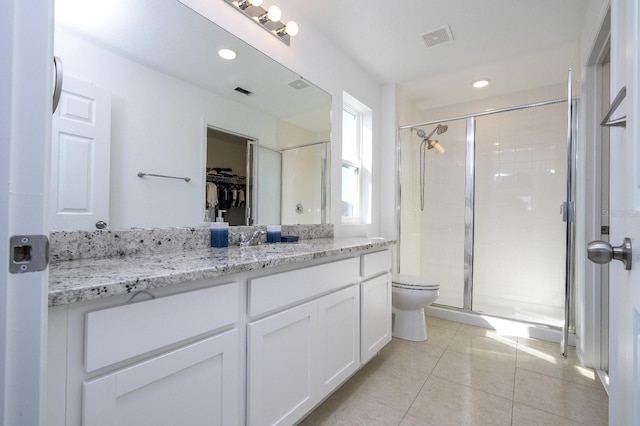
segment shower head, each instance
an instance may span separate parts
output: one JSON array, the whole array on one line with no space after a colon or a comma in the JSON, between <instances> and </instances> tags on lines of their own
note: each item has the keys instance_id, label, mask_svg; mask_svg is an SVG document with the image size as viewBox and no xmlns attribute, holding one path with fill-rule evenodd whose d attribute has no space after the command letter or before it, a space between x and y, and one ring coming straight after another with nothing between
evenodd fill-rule
<instances>
[{"instance_id":1,"label":"shower head","mask_svg":"<svg viewBox=\"0 0 640 426\"><path fill-rule=\"evenodd\" d=\"M448 125L438 124L427 136L423 129L412 128L412 130L415 130L418 137L424 140L429 141L431 137L435 132L439 135L445 133L448 129Z\"/></svg>"}]
</instances>

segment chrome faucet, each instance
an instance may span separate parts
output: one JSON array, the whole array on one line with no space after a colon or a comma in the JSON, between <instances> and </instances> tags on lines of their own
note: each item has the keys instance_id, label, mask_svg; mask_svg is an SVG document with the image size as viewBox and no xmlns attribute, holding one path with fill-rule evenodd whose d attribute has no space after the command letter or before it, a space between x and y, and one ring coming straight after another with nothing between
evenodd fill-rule
<instances>
[{"instance_id":1,"label":"chrome faucet","mask_svg":"<svg viewBox=\"0 0 640 426\"><path fill-rule=\"evenodd\" d=\"M245 247L251 245L251 244L255 238L260 236L266 234L266 231L262 230L257 230L255 231L254 231L251 237L247 240L245 234L241 234L241 238L240 245L241 246ZM257 245L261 244L261 241L258 237L258 240L256 244Z\"/></svg>"}]
</instances>

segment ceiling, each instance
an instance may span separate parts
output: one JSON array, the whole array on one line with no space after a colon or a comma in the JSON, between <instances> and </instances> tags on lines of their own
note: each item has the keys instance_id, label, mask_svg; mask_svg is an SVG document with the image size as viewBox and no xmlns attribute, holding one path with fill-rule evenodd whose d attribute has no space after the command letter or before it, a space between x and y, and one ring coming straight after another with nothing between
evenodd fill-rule
<instances>
[{"instance_id":1,"label":"ceiling","mask_svg":"<svg viewBox=\"0 0 640 426\"><path fill-rule=\"evenodd\" d=\"M409 0L400 2L385 0L356 1L350 0L276 0L283 11L283 22L299 15L313 25L383 84L394 83L421 108L429 108L566 82L568 68L578 63L579 39L586 10L593 0ZM428 48L420 34L445 25L449 25L454 40ZM492 83L484 89L473 89L470 84L478 78L488 78ZM305 30L301 24L300 35Z\"/></svg>"}]
</instances>

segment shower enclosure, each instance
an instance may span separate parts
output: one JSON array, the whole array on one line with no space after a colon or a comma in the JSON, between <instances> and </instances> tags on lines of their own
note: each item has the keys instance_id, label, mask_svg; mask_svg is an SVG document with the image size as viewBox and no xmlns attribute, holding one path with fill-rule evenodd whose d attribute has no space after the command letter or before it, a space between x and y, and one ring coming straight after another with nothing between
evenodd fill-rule
<instances>
[{"instance_id":1,"label":"shower enclosure","mask_svg":"<svg viewBox=\"0 0 640 426\"><path fill-rule=\"evenodd\" d=\"M568 154L567 109L568 100L555 100L512 108L401 127L398 140L399 218L399 273L422 277L425 281L440 283L440 296L436 304L451 308L559 328L565 326L565 289L568 223L563 220L560 207L567 200Z\"/></svg>"}]
</instances>

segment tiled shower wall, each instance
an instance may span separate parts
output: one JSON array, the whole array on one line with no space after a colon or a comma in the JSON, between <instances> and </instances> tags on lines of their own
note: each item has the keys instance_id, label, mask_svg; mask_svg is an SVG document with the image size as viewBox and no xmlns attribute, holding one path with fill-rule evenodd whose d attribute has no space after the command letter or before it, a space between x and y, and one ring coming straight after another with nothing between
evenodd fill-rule
<instances>
[{"instance_id":1,"label":"tiled shower wall","mask_svg":"<svg viewBox=\"0 0 640 426\"><path fill-rule=\"evenodd\" d=\"M497 315L555 324L561 318L564 298L564 228L559 209L565 195L566 183L566 102L555 105L478 117L476 125L475 234L473 309ZM464 120L445 123L450 127L446 133L435 137L445 149L443 155L431 149L425 155L425 209L420 211L420 167L419 140L413 131L405 130L401 133L402 153L402 204L400 260L401 273L423 276L424 280L439 282L442 294L436 303L458 307L463 307L464 273L465 152L466 124ZM451 107L425 115L425 121L447 117L443 113L449 112L452 116L558 98L564 95L564 86L553 87ZM424 131L429 133L434 126L425 126Z\"/></svg>"},{"instance_id":2,"label":"tiled shower wall","mask_svg":"<svg viewBox=\"0 0 640 426\"><path fill-rule=\"evenodd\" d=\"M566 103L481 117L477 120L476 139L476 178L474 282L474 309L500 315L507 306L514 310L510 316L525 320L561 325L564 302L565 232L565 224L560 213L560 206L566 196L566 132Z\"/></svg>"}]
</instances>

